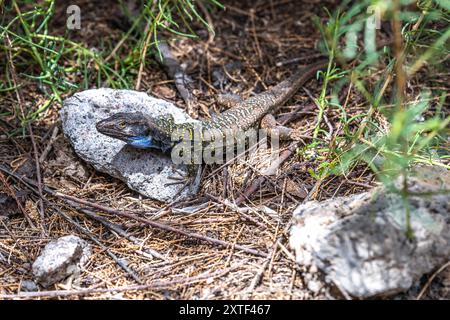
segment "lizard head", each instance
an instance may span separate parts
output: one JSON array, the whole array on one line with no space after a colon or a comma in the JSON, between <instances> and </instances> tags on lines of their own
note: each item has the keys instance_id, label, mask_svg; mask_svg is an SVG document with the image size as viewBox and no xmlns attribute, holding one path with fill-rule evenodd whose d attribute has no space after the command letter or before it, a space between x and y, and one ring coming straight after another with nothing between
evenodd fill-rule
<instances>
[{"instance_id":1,"label":"lizard head","mask_svg":"<svg viewBox=\"0 0 450 320\"><path fill-rule=\"evenodd\" d=\"M156 118L145 116L142 113L137 112L133 113L117 113L96 123L96 127L99 132L103 134L114 138L119 139L136 148L145 149L158 149L165 152L171 147L170 140L170 136L165 129L169 122L174 120L172 116L168 116L164 123Z\"/></svg>"}]
</instances>

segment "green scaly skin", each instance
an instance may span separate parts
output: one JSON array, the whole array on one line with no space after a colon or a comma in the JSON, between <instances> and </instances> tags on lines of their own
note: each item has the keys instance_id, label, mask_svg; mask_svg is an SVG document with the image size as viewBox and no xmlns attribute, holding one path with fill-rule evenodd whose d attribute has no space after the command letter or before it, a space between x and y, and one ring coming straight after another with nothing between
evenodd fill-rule
<instances>
[{"instance_id":1,"label":"green scaly skin","mask_svg":"<svg viewBox=\"0 0 450 320\"><path fill-rule=\"evenodd\" d=\"M164 152L170 151L185 138L190 139L193 147L196 143L202 148L214 141L214 137L224 137L230 134L235 135L258 125L260 120L267 114L275 111L294 95L305 82L316 74L320 70L325 69L329 61L320 61L301 69L285 80L268 90L238 103L230 109L210 120L194 123L175 123L172 115L168 114L157 117L149 117L139 113L118 113L97 123L97 130L105 135L122 140L137 148L149 148L158 149ZM190 174L196 170L189 170Z\"/></svg>"}]
</instances>

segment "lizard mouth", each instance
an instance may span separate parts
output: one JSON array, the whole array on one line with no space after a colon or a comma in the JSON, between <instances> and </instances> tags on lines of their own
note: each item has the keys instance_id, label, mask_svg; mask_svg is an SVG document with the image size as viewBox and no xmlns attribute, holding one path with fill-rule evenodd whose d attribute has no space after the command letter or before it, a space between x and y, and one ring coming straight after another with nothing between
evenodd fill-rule
<instances>
[{"instance_id":1,"label":"lizard mouth","mask_svg":"<svg viewBox=\"0 0 450 320\"><path fill-rule=\"evenodd\" d=\"M115 139L118 139L125 142L129 145L135 148L142 149L153 149L160 150L165 152L170 148L161 143L162 142L155 138L146 130L142 128L131 130L127 130L127 127L123 128L118 128L116 124L117 121L113 121L109 118L100 121L96 123L96 128L98 132L105 135Z\"/></svg>"}]
</instances>

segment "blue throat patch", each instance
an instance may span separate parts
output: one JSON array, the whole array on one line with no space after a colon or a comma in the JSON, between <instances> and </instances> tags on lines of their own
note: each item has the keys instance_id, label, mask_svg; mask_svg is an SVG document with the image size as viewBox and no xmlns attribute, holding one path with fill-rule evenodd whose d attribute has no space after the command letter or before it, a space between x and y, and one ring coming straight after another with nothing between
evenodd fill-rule
<instances>
[{"instance_id":1,"label":"blue throat patch","mask_svg":"<svg viewBox=\"0 0 450 320\"><path fill-rule=\"evenodd\" d=\"M155 148L157 147L153 144L152 138L147 136L139 136L141 137L136 137L128 138L130 139L126 142L130 145L136 148L142 149Z\"/></svg>"}]
</instances>

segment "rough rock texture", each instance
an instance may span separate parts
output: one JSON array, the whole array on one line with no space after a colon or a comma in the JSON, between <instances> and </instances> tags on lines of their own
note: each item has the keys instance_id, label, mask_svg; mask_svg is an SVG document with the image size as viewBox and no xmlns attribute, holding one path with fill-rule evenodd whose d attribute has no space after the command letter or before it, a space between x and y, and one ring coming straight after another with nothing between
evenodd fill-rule
<instances>
[{"instance_id":1,"label":"rough rock texture","mask_svg":"<svg viewBox=\"0 0 450 320\"><path fill-rule=\"evenodd\" d=\"M63 106L60 112L63 130L78 155L97 170L106 173L123 181L132 189L147 197L166 202L173 201L183 186L179 184L175 185L165 186L167 182L174 182L167 178L176 173L170 157L157 151L139 150L126 146L125 142L100 134L95 127L96 122L118 112L140 112L153 116L170 113L174 116L176 122L194 121L180 109L168 102L148 96L146 93L129 90L116 90L103 88L88 90L78 93L64 101ZM179 195L180 199L190 194L191 191L187 188ZM178 171L185 171L184 167L177 167Z\"/></svg>"},{"instance_id":2,"label":"rough rock texture","mask_svg":"<svg viewBox=\"0 0 450 320\"><path fill-rule=\"evenodd\" d=\"M39 289L35 282L30 280L25 280L23 281L22 281L20 289L22 290L20 291L25 291L29 292L38 291Z\"/></svg>"},{"instance_id":3,"label":"rough rock texture","mask_svg":"<svg viewBox=\"0 0 450 320\"><path fill-rule=\"evenodd\" d=\"M71 235L62 237L47 244L40 255L35 261L32 266L33 275L36 281L43 286L47 287L55 283L64 279L72 274L76 275L79 271L79 266L84 264L87 260L91 253L90 247L88 243L78 237Z\"/></svg>"},{"instance_id":4,"label":"rough rock texture","mask_svg":"<svg viewBox=\"0 0 450 320\"><path fill-rule=\"evenodd\" d=\"M413 238L409 239L406 234L406 214L405 205L400 194L389 192L383 187L376 188L372 191L347 197L342 197L321 202L311 201L300 205L294 212L294 225L291 231L290 246L295 249L298 263L307 267L321 269L325 274L325 279L335 284L341 291L353 296L362 298L386 295L405 291L424 274L432 271L450 259L450 172L444 169L428 167L416 168L415 176L408 179L409 195L408 200ZM397 187L402 185L400 177L396 182Z\"/></svg>"}]
</instances>

